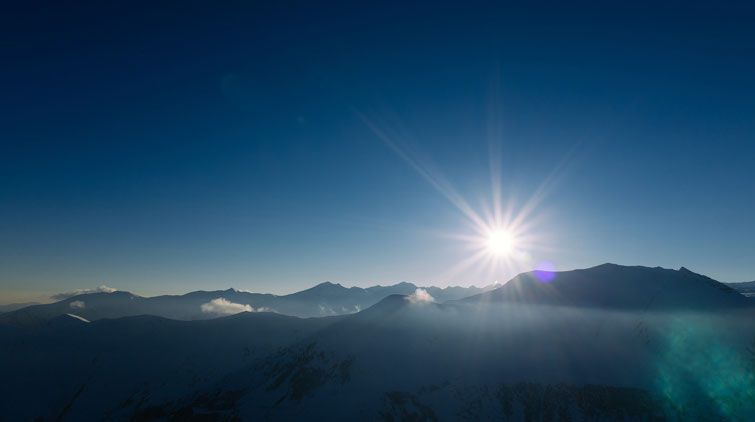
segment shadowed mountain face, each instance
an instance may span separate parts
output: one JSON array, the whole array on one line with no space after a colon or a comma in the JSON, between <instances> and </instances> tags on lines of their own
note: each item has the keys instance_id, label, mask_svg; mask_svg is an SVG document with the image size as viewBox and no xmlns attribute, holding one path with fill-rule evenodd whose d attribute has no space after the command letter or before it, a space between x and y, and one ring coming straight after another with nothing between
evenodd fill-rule
<instances>
[{"instance_id":1,"label":"shadowed mountain face","mask_svg":"<svg viewBox=\"0 0 755 422\"><path fill-rule=\"evenodd\" d=\"M319 317L354 313L373 305L391 294L411 294L418 288L412 283L402 283L391 286L376 286L364 289L356 287L347 288L340 285L327 282L303 291L283 296L254 293L231 289L223 291L198 291L179 296L141 297L127 292L93 293L79 295L51 304L31 306L0 315L0 324L27 325L41 324L54 317L70 313L81 316L91 321L100 319L142 315L151 315L180 320L208 319L244 311L252 312L267 311L298 317ZM470 287L426 288L438 301L454 300L491 290L494 286L484 288ZM221 299L220 303L214 302Z\"/></svg>"},{"instance_id":2,"label":"shadowed mountain face","mask_svg":"<svg viewBox=\"0 0 755 422\"><path fill-rule=\"evenodd\" d=\"M390 295L361 312L336 317L303 319L262 312L198 321L178 321L146 316L88 322L72 316L58 316L34 327L0 326L0 369L5 377L0 392L0 413L11 420L50 419L163 420L167 419L242 420L478 420L483 419L574 420L751 419L755 414L754 310L749 299L721 288L721 284L688 271L606 265L585 270L557 273L546 291L531 275L521 275L499 289L464 300L436 304L423 295ZM320 286L300 294L324 297L333 286ZM514 302L506 297L514 286L521 293ZM598 286L600 294L592 293L586 286Z\"/></svg>"},{"instance_id":3,"label":"shadowed mountain face","mask_svg":"<svg viewBox=\"0 0 755 422\"><path fill-rule=\"evenodd\" d=\"M393 415L394 419L448 420L488 418L522 420L528 412L544 415L550 403L543 402L549 394L562 394L560 407L577 420L591 417L596 420L649 419L680 417L687 414L712 418L752 415L755 386L752 377L739 375L753 368L753 357L747 353L755 333L749 310L729 311L721 314L622 312L541 305L496 304L492 306L416 303L399 296L391 296L368 310L337 321L310 338L224 378L198 400L186 397L179 406L165 410L169 414L216 412L223 415L237 414L250 419L329 418L348 420L363 415ZM588 399L580 395L586 390L601 392ZM725 386L731 376L737 386ZM233 397L232 402L223 404L221 398Z\"/></svg>"},{"instance_id":4,"label":"shadowed mountain face","mask_svg":"<svg viewBox=\"0 0 755 422\"><path fill-rule=\"evenodd\" d=\"M643 267L639 266L631 267L612 264L605 264L593 268L555 273L545 275L534 272L521 274L498 289L462 300L468 303L504 302L508 303L571 306L604 309L640 310L696 310L753 306L752 302L727 285L683 268L677 271L668 269Z\"/></svg>"},{"instance_id":5,"label":"shadowed mountain face","mask_svg":"<svg viewBox=\"0 0 755 422\"><path fill-rule=\"evenodd\" d=\"M33 328L0 326L0 367L4 380L0 387L0 411L3 420L31 420L38 416L46 420L128 420L133 409L147 406L154 401L169 400L194 391L225 374L241 368L281 347L303 339L332 322L331 318L302 319L269 313L243 313L229 317L200 321L179 321L150 316L143 316L85 322L73 316L61 315Z\"/></svg>"}]
</instances>

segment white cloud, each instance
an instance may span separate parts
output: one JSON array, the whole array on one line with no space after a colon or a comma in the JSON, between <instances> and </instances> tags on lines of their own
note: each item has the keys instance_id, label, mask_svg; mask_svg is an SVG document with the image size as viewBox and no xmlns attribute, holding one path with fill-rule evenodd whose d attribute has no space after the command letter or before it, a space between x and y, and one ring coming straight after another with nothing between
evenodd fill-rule
<instances>
[{"instance_id":1,"label":"white cloud","mask_svg":"<svg viewBox=\"0 0 755 422\"><path fill-rule=\"evenodd\" d=\"M425 289L417 288L411 295L407 296L407 300L408 300L412 303L428 303L436 301Z\"/></svg>"},{"instance_id":2,"label":"white cloud","mask_svg":"<svg viewBox=\"0 0 755 422\"><path fill-rule=\"evenodd\" d=\"M222 315L230 315L245 312L263 312L270 310L267 308L254 308L247 304L234 303L222 298L216 298L207 303L201 305L201 311L204 313Z\"/></svg>"},{"instance_id":3,"label":"white cloud","mask_svg":"<svg viewBox=\"0 0 755 422\"><path fill-rule=\"evenodd\" d=\"M78 301L73 301L69 303L70 308L75 309L81 309L85 308L85 303L84 301L76 300Z\"/></svg>"},{"instance_id":4,"label":"white cloud","mask_svg":"<svg viewBox=\"0 0 755 422\"><path fill-rule=\"evenodd\" d=\"M55 300L64 300L77 295L95 293L112 293L118 290L117 289L104 285L102 285L94 289L77 289L53 295L51 298Z\"/></svg>"}]
</instances>

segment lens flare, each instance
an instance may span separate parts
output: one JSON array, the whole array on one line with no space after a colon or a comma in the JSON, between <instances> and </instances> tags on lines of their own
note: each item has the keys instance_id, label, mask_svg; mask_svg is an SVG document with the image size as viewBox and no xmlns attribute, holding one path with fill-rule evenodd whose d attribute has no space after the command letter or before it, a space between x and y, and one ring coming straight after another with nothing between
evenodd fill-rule
<instances>
[{"instance_id":1,"label":"lens flare","mask_svg":"<svg viewBox=\"0 0 755 422\"><path fill-rule=\"evenodd\" d=\"M490 197L480 199L479 204L471 200L447 178L436 164L420 148L413 136L396 120L396 116L390 113L382 119L378 116L368 116L356 110L357 115L380 141L393 152L462 214L466 228L463 232L439 233L444 237L461 241L471 251L470 255L446 270L438 279L453 279L463 273L474 276L497 279L511 277L519 273L532 270L536 262L535 255L553 254L552 233L543 230L542 202L559 181L571 160L573 149L564 158L520 204L513 188L504 186L503 163L500 122L493 118L489 143ZM538 278L543 282L551 282L555 276L555 272L545 269L537 269Z\"/></svg>"},{"instance_id":2,"label":"lens flare","mask_svg":"<svg viewBox=\"0 0 755 422\"><path fill-rule=\"evenodd\" d=\"M539 281L543 283L549 283L555 279L556 275L555 267L552 262L546 261L541 261L536 267L534 271L534 275L537 279Z\"/></svg>"}]
</instances>

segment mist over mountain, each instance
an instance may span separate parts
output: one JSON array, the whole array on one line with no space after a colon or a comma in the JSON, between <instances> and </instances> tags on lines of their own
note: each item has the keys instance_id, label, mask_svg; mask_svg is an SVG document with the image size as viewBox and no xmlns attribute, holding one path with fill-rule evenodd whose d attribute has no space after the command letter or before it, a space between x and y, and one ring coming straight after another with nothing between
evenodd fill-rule
<instances>
[{"instance_id":1,"label":"mist over mountain","mask_svg":"<svg viewBox=\"0 0 755 422\"><path fill-rule=\"evenodd\" d=\"M535 271L518 275L500 288L464 299L465 302L501 302L525 305L554 305L604 309L653 311L658 310L696 310L753 306L752 302L727 285L691 271L683 267L678 270L637 266L622 266L614 264L605 264L587 269L560 272L551 279Z\"/></svg>"},{"instance_id":2,"label":"mist over mountain","mask_svg":"<svg viewBox=\"0 0 755 422\"><path fill-rule=\"evenodd\" d=\"M321 318L298 318L270 312L249 312L203 320L173 320L151 315L93 320L69 311L32 325L0 324L0 370L4 375L0 413L13 420L48 419L91 420L154 420L203 418L207 420L280 420L303 419L356 420L477 420L481 419L576 420L682 420L691 415L705 419L748 419L755 414L754 303L719 282L686 270L608 265L551 274L546 282L533 273L524 273L494 290L440 303L427 292L416 288L408 294L390 294L359 312ZM327 283L295 294L290 303L345 303L352 293L372 297L369 289L347 288ZM147 299L120 292L103 299L120 303ZM197 304L212 296L206 292L193 292ZM241 299L243 292L228 292L230 303Z\"/></svg>"},{"instance_id":3,"label":"mist over mountain","mask_svg":"<svg viewBox=\"0 0 755 422\"><path fill-rule=\"evenodd\" d=\"M750 297L755 296L755 280L750 282L727 283L728 286L746 296Z\"/></svg>"},{"instance_id":4,"label":"mist over mountain","mask_svg":"<svg viewBox=\"0 0 755 422\"><path fill-rule=\"evenodd\" d=\"M393 294L409 295L419 287L405 282L390 286L356 287L347 288L339 284L325 282L306 290L287 295L278 295L255 293L231 289L220 291L196 291L181 295L170 295L151 297L142 297L131 293L100 288L73 295L69 293L58 295L64 299L51 304L28 306L0 316L0 324L32 325L41 323L56 316L72 313L92 321L100 319L142 315L151 315L180 320L194 320L215 318L241 312L274 312L286 315L302 317L316 317L348 314L362 310ZM438 301L454 300L491 290L497 286L491 285L486 287L449 287L445 288L431 287L423 288Z\"/></svg>"},{"instance_id":5,"label":"mist over mountain","mask_svg":"<svg viewBox=\"0 0 755 422\"><path fill-rule=\"evenodd\" d=\"M755 422L755 282L721 283L755 279L755 2L592 2L191 1L5 2L0 14L2 37L0 152L0 304L0 383L0 422L491 421L558 422ZM479 287L433 285L483 283Z\"/></svg>"},{"instance_id":6,"label":"mist over mountain","mask_svg":"<svg viewBox=\"0 0 755 422\"><path fill-rule=\"evenodd\" d=\"M0 305L0 313L2 313L14 311L23 308L34 305L38 305L40 303L34 302L26 302L22 303L14 303L2 305Z\"/></svg>"}]
</instances>

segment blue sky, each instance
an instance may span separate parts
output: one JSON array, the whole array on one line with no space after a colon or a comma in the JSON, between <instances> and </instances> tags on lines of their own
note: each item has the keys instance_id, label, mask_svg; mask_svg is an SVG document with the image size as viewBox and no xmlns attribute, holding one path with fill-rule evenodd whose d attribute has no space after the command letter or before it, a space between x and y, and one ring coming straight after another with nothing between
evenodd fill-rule
<instances>
[{"instance_id":1,"label":"blue sky","mask_svg":"<svg viewBox=\"0 0 755 422\"><path fill-rule=\"evenodd\" d=\"M7 10L3 12L2 123L0 127L0 287L7 301L104 284L144 294L233 287L284 294L327 280L355 286L411 281L421 284L482 284L505 280L529 264L548 260L561 270L607 263L690 268L723 281L755 280L755 118L755 11L738 5L629 3L620 5L542 3L526 7L463 2L453 5L388 3L315 5L308 2L271 5L186 3L119 2L111 5L63 5ZM526 234L539 240L524 263L487 270L478 266L452 271L470 256L469 246L453 236L470 231L464 215L369 127L396 134L395 144L423 167L444 178L477 211L491 198L490 147L500 147L501 193L505 206L518 211L533 194L540 198ZM535 194L547 179L547 195Z\"/></svg>"}]
</instances>

